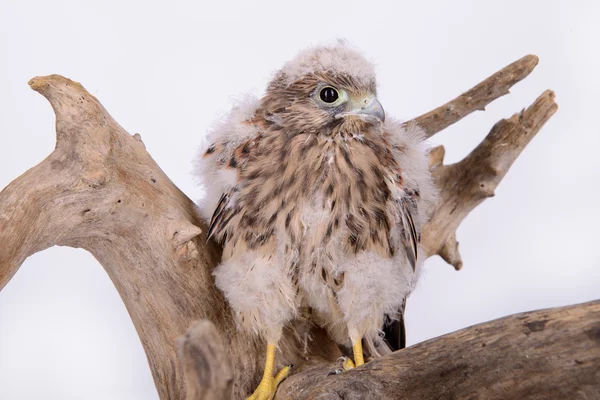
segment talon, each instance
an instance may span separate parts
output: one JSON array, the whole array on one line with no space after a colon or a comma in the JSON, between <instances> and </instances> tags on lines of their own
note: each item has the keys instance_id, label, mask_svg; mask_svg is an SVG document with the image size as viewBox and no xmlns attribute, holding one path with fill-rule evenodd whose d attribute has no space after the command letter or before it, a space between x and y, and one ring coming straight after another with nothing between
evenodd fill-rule
<instances>
[{"instance_id":1,"label":"talon","mask_svg":"<svg viewBox=\"0 0 600 400\"><path fill-rule=\"evenodd\" d=\"M246 400L271 400L273 397L275 392L274 377L263 377L259 385L251 396Z\"/></svg>"},{"instance_id":2,"label":"talon","mask_svg":"<svg viewBox=\"0 0 600 400\"><path fill-rule=\"evenodd\" d=\"M328 373L328 376L334 375L338 375L344 372L344 369L342 368L338 368Z\"/></svg>"},{"instance_id":3,"label":"talon","mask_svg":"<svg viewBox=\"0 0 600 400\"><path fill-rule=\"evenodd\" d=\"M335 371L339 370L342 371L347 371L356 367L355 362L350 358L346 356L340 356L336 361L341 364L341 368L336 369Z\"/></svg>"},{"instance_id":4,"label":"talon","mask_svg":"<svg viewBox=\"0 0 600 400\"><path fill-rule=\"evenodd\" d=\"M289 364L280 370L276 375L274 379L274 383L273 394L273 396L275 392L280 383L290 375L291 369L294 365L293 364Z\"/></svg>"},{"instance_id":5,"label":"talon","mask_svg":"<svg viewBox=\"0 0 600 400\"><path fill-rule=\"evenodd\" d=\"M280 383L289 376L293 364L290 364L281 369L274 377L272 375L276 346L272 344L268 344L267 349L267 359L265 365L265 372L260 383L254 392L246 400L272 400L277 389Z\"/></svg>"},{"instance_id":6,"label":"talon","mask_svg":"<svg viewBox=\"0 0 600 400\"><path fill-rule=\"evenodd\" d=\"M343 363L342 368L343 366L343 370L347 371L356 367L356 366L353 360L347 357L346 358Z\"/></svg>"}]
</instances>

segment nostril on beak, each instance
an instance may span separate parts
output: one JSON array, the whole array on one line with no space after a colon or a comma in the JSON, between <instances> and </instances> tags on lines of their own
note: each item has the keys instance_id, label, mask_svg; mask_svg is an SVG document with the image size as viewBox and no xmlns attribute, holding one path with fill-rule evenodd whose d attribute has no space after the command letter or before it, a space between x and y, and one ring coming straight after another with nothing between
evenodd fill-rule
<instances>
[{"instance_id":1,"label":"nostril on beak","mask_svg":"<svg viewBox=\"0 0 600 400\"><path fill-rule=\"evenodd\" d=\"M385 117L385 113L379 101L373 95L369 95L359 99L355 99L354 101L350 103L350 107L355 107L347 112L339 115L363 115L375 118L384 123Z\"/></svg>"},{"instance_id":2,"label":"nostril on beak","mask_svg":"<svg viewBox=\"0 0 600 400\"><path fill-rule=\"evenodd\" d=\"M362 101L361 111L362 110L367 110L370 106L371 108L373 101L367 98Z\"/></svg>"}]
</instances>

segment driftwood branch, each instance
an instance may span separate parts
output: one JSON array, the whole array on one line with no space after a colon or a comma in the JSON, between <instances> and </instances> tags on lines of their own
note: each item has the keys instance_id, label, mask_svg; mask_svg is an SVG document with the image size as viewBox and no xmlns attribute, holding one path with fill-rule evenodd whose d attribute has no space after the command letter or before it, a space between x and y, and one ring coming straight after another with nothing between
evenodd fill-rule
<instances>
[{"instance_id":1,"label":"driftwood branch","mask_svg":"<svg viewBox=\"0 0 600 400\"><path fill-rule=\"evenodd\" d=\"M220 334L214 325L209 320L202 320L193 324L179 344L179 356L183 366L187 399L192 400L218 400L231 398L233 387L233 373L229 358Z\"/></svg>"},{"instance_id":2,"label":"driftwood branch","mask_svg":"<svg viewBox=\"0 0 600 400\"><path fill-rule=\"evenodd\" d=\"M423 247L428 255L438 254L458 271L462 266L462 260L458 250L458 245L455 232L461 222L473 209L487 198L494 196L494 191L521 152L557 110L553 92L547 90L528 108L506 120L499 121L481 143L466 157L458 163L450 165L443 165L444 149L440 147L433 149L430 155L430 166L436 183L441 189L440 200L430 221L422 233Z\"/></svg>"},{"instance_id":3,"label":"driftwood branch","mask_svg":"<svg viewBox=\"0 0 600 400\"><path fill-rule=\"evenodd\" d=\"M397 399L409 400L436 399L600 399L600 300L575 306L517 314L468 328L421 343L383 358L372 361L357 369L340 375L327 376L333 366L320 364L308 368L301 374L294 375L283 382L277 394L277 399L318 399L322 400Z\"/></svg>"},{"instance_id":4,"label":"driftwood branch","mask_svg":"<svg viewBox=\"0 0 600 400\"><path fill-rule=\"evenodd\" d=\"M445 104L433 110L414 119L417 124L424 129L427 137L430 137L460 120L471 113L478 110L485 110L485 106L498 98L508 94L511 87L529 75L538 63L539 59L534 55L528 55L511 64L494 74L471 89Z\"/></svg>"},{"instance_id":5,"label":"driftwood branch","mask_svg":"<svg viewBox=\"0 0 600 400\"><path fill-rule=\"evenodd\" d=\"M54 245L81 247L91 252L107 271L124 301L145 349L158 391L161 399L183 399L239 398L250 392L260 379L264 342L236 331L230 310L213 282L211 271L219 259L219 249L205 238L206 227L196 216L193 203L166 176L146 151L139 135L131 136L119 126L97 100L80 85L60 76L32 78L29 85L49 100L56 114L57 146L47 158L15 180L0 193L0 289L7 283L27 257ZM443 165L443 148L435 148L430 155L431 168L442 193L441 201L423 234L422 243L429 255L439 254L457 269L461 266L455 235L456 228L470 211L493 192L516 158L556 109L551 92L545 92L531 107L507 120L500 121L473 152L458 164ZM430 341L377 361L346 375L331 379L315 373L329 368L340 351L316 328L305 352L294 337L288 334L281 343L278 362L296 364L296 372L281 389L278 398L294 397L290 390L303 381L328 396L327 387L355 376L357 385L364 385L378 366L392 366L390 374L404 368L405 386L394 386L402 391L412 390L406 365L426 376L445 366L433 361L461 353L476 365L491 365L496 347L483 351L471 351L471 342L459 343L456 334L438 339L440 343L452 343L451 350ZM449 103L416 119L430 136L506 93L510 87L530 73L537 62L536 56L528 56L507 67ZM582 324L597 320L597 305L581 306ZM535 350L531 341L514 339L514 347L525 354ZM547 343L562 332L564 325L547 323ZM499 368L495 385L509 384L507 372ZM516 332L517 324L512 316L499 331ZM563 341L557 357L564 361L572 344ZM481 392L483 385L475 379L469 380L473 393ZM394 374L381 379L381 371L373 384L396 380ZM481 326L462 331L464 335L479 335ZM554 375L539 376L540 386ZM564 387L574 388L573 380L564 380ZM183 336L191 322L202 320ZM578 361L594 363L597 357ZM409 393L398 392L398 396L409 398ZM557 322L564 311L557 310ZM426 384L435 387L436 378Z\"/></svg>"}]
</instances>

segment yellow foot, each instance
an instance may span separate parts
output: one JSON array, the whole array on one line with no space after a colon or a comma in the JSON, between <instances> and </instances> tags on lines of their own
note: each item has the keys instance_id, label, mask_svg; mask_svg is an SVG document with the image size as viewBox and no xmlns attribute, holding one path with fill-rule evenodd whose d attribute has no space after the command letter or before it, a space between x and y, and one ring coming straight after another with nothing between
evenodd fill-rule
<instances>
[{"instance_id":1,"label":"yellow foot","mask_svg":"<svg viewBox=\"0 0 600 400\"><path fill-rule=\"evenodd\" d=\"M342 368L339 368L329 373L328 375L340 374L344 371L347 371L356 367L361 367L364 363L364 357L362 349L362 341L360 338L352 341L353 343L353 350L354 360L350 359L351 358L344 356L337 360L342 362Z\"/></svg>"},{"instance_id":2,"label":"yellow foot","mask_svg":"<svg viewBox=\"0 0 600 400\"><path fill-rule=\"evenodd\" d=\"M355 368L356 366L354 362L351 358L347 357L346 357L343 362L342 367L344 371L346 371Z\"/></svg>"},{"instance_id":3,"label":"yellow foot","mask_svg":"<svg viewBox=\"0 0 600 400\"><path fill-rule=\"evenodd\" d=\"M251 396L246 399L248 400L269 400L273 399L276 391L279 385L284 379L288 377L291 369L294 365L288 365L280 370L275 377L269 376L264 376L259 385Z\"/></svg>"},{"instance_id":4,"label":"yellow foot","mask_svg":"<svg viewBox=\"0 0 600 400\"><path fill-rule=\"evenodd\" d=\"M337 362L341 363L341 367L334 370L328 373L330 374L327 375L337 375L341 374L345 371L347 371L355 368L356 366L354 362L351 358L345 356L341 356L343 357L338 358Z\"/></svg>"}]
</instances>

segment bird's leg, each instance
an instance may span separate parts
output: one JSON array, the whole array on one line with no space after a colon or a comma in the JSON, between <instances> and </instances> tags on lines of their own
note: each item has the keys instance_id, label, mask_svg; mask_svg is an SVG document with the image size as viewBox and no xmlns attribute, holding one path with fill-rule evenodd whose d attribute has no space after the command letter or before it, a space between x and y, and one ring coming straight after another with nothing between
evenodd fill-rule
<instances>
[{"instance_id":1,"label":"bird's leg","mask_svg":"<svg viewBox=\"0 0 600 400\"><path fill-rule=\"evenodd\" d=\"M267 346L266 358L263 377L259 385L251 396L246 400L270 400L273 398L278 386L289 374L292 365L285 366L281 371L279 371L275 377L273 376L276 348L276 344L268 343Z\"/></svg>"},{"instance_id":2,"label":"bird's leg","mask_svg":"<svg viewBox=\"0 0 600 400\"><path fill-rule=\"evenodd\" d=\"M358 367L364 364L364 359L362 347L362 338L355 340L352 344L353 349L354 359L355 366Z\"/></svg>"},{"instance_id":3,"label":"bird's leg","mask_svg":"<svg viewBox=\"0 0 600 400\"><path fill-rule=\"evenodd\" d=\"M328 374L330 375L334 375L342 373L343 371L347 371L364 364L364 357L362 349L362 338L355 329L349 329L349 335L351 339L352 344L353 354L354 360L348 357L344 356L341 357L337 360L343 362L341 367Z\"/></svg>"},{"instance_id":4,"label":"bird's leg","mask_svg":"<svg viewBox=\"0 0 600 400\"><path fill-rule=\"evenodd\" d=\"M351 339L354 359L354 366L358 367L364 364L364 357L362 347L362 336L358 334L357 329L349 329L349 334ZM347 368L346 363L344 363L344 368L347 369L353 368L349 364Z\"/></svg>"}]
</instances>

